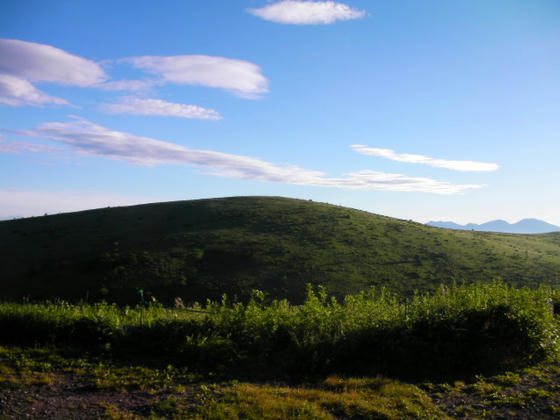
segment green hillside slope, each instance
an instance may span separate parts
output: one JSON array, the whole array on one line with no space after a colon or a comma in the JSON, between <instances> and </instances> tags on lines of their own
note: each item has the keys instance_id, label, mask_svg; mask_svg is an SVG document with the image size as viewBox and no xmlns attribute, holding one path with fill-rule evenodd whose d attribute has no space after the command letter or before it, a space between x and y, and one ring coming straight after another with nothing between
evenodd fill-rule
<instances>
[{"instance_id":1,"label":"green hillside slope","mask_svg":"<svg viewBox=\"0 0 560 420\"><path fill-rule=\"evenodd\" d=\"M273 297L284 297L300 302L305 294L305 283L324 284L330 293L340 296L375 285L407 293L417 289L430 290L442 283L488 281L497 277L519 286L558 282L560 270L560 234L519 235L446 230L332 205L300 200L272 197L237 197L231 198L173 202L104 209L0 222L0 299L61 297L66 299L113 300L123 303L138 302L138 288L169 302L177 295L187 302L209 298L215 299L226 293L232 298L245 299L254 288L263 290Z\"/></svg>"}]
</instances>

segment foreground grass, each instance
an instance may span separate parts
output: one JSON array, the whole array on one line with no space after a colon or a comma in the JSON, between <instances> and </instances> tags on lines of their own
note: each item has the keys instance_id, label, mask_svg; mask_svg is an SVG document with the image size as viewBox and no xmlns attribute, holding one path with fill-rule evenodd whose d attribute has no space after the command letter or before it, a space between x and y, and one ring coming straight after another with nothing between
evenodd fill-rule
<instances>
[{"instance_id":1,"label":"foreground grass","mask_svg":"<svg viewBox=\"0 0 560 420\"><path fill-rule=\"evenodd\" d=\"M381 376L357 377L330 376L310 382L291 384L268 382L242 382L197 375L184 368L169 366L158 368L132 362L125 363L82 353L73 353L52 348L27 348L4 346L0 348L0 419L24 418L30 416L37 419L185 419L394 419L501 418L538 419L557 418L560 413L560 365L553 361L492 376L480 375L470 381L456 381L451 383L425 382L410 383Z\"/></svg>"},{"instance_id":2,"label":"foreground grass","mask_svg":"<svg viewBox=\"0 0 560 420\"><path fill-rule=\"evenodd\" d=\"M121 365L93 358L71 358L64 356L52 349L26 349L2 346L0 353L2 372L0 376L0 389L9 390L34 389L34 394L27 400L26 411L35 404L41 409L41 395L49 396L47 389L58 391L61 398L67 398L70 393L64 384L68 385L69 379L89 389L90 393L99 397L86 398L87 403L82 409L90 411L90 416L101 412L109 418L136 418L267 419L305 418L312 419L357 418L385 418L389 419L410 418L445 418L444 413L433 404L431 397L417 386L381 377L369 378L351 378L329 377L317 383L295 386L256 383L222 382L210 382L205 378L190 373L186 370L170 366L160 369L134 365ZM102 401L106 391L121 395L121 400L135 398L139 392L143 393L143 402L132 410ZM46 409L45 416L54 414Z\"/></svg>"},{"instance_id":3,"label":"foreground grass","mask_svg":"<svg viewBox=\"0 0 560 420\"><path fill-rule=\"evenodd\" d=\"M128 308L104 303L72 305L63 302L39 304L0 303L0 419L31 417L55 419L90 418L137 419L257 419L264 418L343 419L375 419L505 418L555 418L560 414L559 324L557 314L559 292L549 288L517 289L499 282L483 285L443 287L435 293L402 298L379 289L348 296L341 302L329 297L323 289L309 291L304 305L291 305L286 301L266 302L262 292L255 291L249 304L211 303L197 308L165 308L158 304Z\"/></svg>"},{"instance_id":4,"label":"foreground grass","mask_svg":"<svg viewBox=\"0 0 560 420\"><path fill-rule=\"evenodd\" d=\"M221 419L260 419L265 418L276 419L299 418L320 419L353 418L371 418L394 419L410 418L427 419L444 419L448 417L436 406L429 395L416 386L381 377L369 378L348 378L330 377L314 386L298 387L248 384L248 383L237 384L221 390L221 395L200 409L201 417Z\"/></svg>"}]
</instances>

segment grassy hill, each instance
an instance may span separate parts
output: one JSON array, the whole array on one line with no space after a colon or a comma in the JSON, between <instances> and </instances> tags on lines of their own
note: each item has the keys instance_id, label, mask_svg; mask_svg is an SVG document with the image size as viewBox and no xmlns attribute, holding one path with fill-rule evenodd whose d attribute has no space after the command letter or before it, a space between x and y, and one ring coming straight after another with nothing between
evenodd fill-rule
<instances>
[{"instance_id":1,"label":"grassy hill","mask_svg":"<svg viewBox=\"0 0 560 420\"><path fill-rule=\"evenodd\" d=\"M560 233L537 235L522 235L446 230L323 203L275 197L237 197L216 199L172 202L96 210L0 222L0 295L2 299L61 297L72 300L86 299L91 300L105 299L125 303L138 302L138 288L168 302L178 295L187 301L215 299L226 293L232 298L245 299L252 289L260 289L275 297L286 297L295 303L304 300L306 283L325 285L329 293L340 296L374 286L384 286L402 293L434 289L442 283L487 281L497 278L519 286L559 282L560 264Z\"/></svg>"}]
</instances>

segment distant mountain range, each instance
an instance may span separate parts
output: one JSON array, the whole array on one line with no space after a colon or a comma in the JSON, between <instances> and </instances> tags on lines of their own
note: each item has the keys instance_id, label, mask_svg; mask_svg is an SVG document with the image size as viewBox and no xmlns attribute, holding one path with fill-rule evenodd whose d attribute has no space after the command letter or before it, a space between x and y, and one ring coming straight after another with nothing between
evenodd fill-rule
<instances>
[{"instance_id":1,"label":"distant mountain range","mask_svg":"<svg viewBox=\"0 0 560 420\"><path fill-rule=\"evenodd\" d=\"M497 220L491 221L481 224L470 223L465 225L461 225L453 222L439 221L431 221L426 224L429 226L438 227L442 228L464 230L469 230L493 232L510 233L531 234L546 233L560 231L560 227L537 219L523 219L518 222L511 224L503 220Z\"/></svg>"}]
</instances>

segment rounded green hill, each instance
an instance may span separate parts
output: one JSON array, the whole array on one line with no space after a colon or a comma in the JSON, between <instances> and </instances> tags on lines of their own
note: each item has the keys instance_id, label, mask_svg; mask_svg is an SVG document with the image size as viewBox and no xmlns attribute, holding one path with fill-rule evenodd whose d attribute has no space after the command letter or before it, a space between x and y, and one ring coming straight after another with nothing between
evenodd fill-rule
<instances>
[{"instance_id":1,"label":"rounded green hill","mask_svg":"<svg viewBox=\"0 0 560 420\"><path fill-rule=\"evenodd\" d=\"M115 208L109 208L0 222L1 263L0 297L4 300L28 297L32 299L59 298L71 300L102 300L130 303L153 297L169 303L177 296L188 302L219 298L224 292L232 299L244 300L256 288L274 298L286 298L298 303L305 297L306 283L325 285L329 293L340 296L374 286L382 286L401 293L434 289L443 283L484 282L498 278L519 286L558 283L560 270L560 233L540 235L520 235L447 230L323 203L276 197L236 197L215 199L171 202Z\"/></svg>"}]
</instances>

